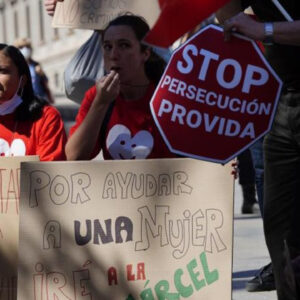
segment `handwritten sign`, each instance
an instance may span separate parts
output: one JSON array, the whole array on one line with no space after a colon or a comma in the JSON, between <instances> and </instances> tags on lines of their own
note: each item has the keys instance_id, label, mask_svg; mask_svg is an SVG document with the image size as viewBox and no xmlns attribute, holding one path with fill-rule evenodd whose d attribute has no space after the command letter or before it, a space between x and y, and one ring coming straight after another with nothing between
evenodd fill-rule
<instances>
[{"instance_id":1,"label":"handwritten sign","mask_svg":"<svg viewBox=\"0 0 300 300\"><path fill-rule=\"evenodd\" d=\"M109 22L120 14L128 12L142 16L146 19L150 26L152 26L159 16L160 11L158 1L132 0L64 0L66 1L57 3L57 6L53 20L52 27L62 27L100 30L104 29Z\"/></svg>"},{"instance_id":2,"label":"handwritten sign","mask_svg":"<svg viewBox=\"0 0 300 300\"><path fill-rule=\"evenodd\" d=\"M38 160L38 156L28 156L24 157L1 157L0 160L0 300L12 300L16 299L17 279L17 262L18 252L19 210L20 188L20 165L21 161L29 161Z\"/></svg>"},{"instance_id":3,"label":"handwritten sign","mask_svg":"<svg viewBox=\"0 0 300 300\"><path fill-rule=\"evenodd\" d=\"M18 300L66 299L70 300L85 299L208 299L231 300L232 242L233 195L233 179L231 175L231 167L188 159L165 159L159 160L79 162L31 163L22 164L21 180L22 184L21 194L20 257L18 272Z\"/></svg>"}]
</instances>

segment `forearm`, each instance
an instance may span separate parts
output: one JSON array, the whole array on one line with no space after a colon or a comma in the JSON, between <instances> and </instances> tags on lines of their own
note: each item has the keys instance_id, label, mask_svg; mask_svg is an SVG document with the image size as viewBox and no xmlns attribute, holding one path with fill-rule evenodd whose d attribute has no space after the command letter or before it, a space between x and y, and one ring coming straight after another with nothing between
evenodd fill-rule
<instances>
[{"instance_id":1,"label":"forearm","mask_svg":"<svg viewBox=\"0 0 300 300\"><path fill-rule=\"evenodd\" d=\"M280 44L282 44L300 46L300 21L296 21L292 22L274 22L274 42Z\"/></svg>"},{"instance_id":2,"label":"forearm","mask_svg":"<svg viewBox=\"0 0 300 300\"><path fill-rule=\"evenodd\" d=\"M242 12L228 19L224 23L224 30L225 40L229 40L232 32L240 33L244 35L249 38L260 41L264 41L265 37L265 23L255 20L249 16ZM273 22L273 38L274 42L279 44L294 45L300 45L300 21L295 21L291 22L286 21L282 22Z\"/></svg>"},{"instance_id":3,"label":"forearm","mask_svg":"<svg viewBox=\"0 0 300 300\"><path fill-rule=\"evenodd\" d=\"M105 104L92 105L86 117L71 137L69 138L65 149L67 160L90 160L92 153L96 146L102 124L109 105L108 103L103 103Z\"/></svg>"},{"instance_id":4,"label":"forearm","mask_svg":"<svg viewBox=\"0 0 300 300\"><path fill-rule=\"evenodd\" d=\"M69 139L66 146L66 152L67 160L86 160L90 159L92 153L95 148L102 124L105 116L109 107L109 106L119 93L120 88L119 75L115 71L111 71L108 75L103 77L96 83L97 91L95 98L85 117L83 121L72 136Z\"/></svg>"}]
</instances>

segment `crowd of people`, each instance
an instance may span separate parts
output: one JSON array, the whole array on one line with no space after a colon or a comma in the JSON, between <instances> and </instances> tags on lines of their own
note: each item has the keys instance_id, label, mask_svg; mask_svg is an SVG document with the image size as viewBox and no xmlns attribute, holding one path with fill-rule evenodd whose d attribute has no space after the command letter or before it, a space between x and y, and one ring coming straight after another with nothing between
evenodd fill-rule
<instances>
[{"instance_id":1,"label":"crowd of people","mask_svg":"<svg viewBox=\"0 0 300 300\"><path fill-rule=\"evenodd\" d=\"M143 18L133 15L122 15L111 21L101 35L105 75L86 93L67 141L62 121L58 112L51 104L53 100L51 95L37 86L36 82L41 78L47 81L38 64L31 59L31 44L25 40L16 42L15 46L0 44L0 156L39 155L41 161L64 160L91 160L102 150L104 159L130 159L169 158L176 157L165 144L157 128L150 112L149 101L164 70L165 62L146 45L142 41L150 27ZM294 21L287 21L284 16L272 2L267 0L232 0L216 13L217 19L223 26L225 40L229 42L232 32L238 32L250 38L264 43L266 57L283 82L283 87L277 113L270 132L253 146L247 154L251 156L254 165L245 170L251 172L251 182L246 178L244 182L248 187L248 199L243 205L244 213L252 213L255 201L255 181L261 214L263 218L265 236L272 263L263 268L263 272L249 282L249 291L276 289L279 300L293 300L300 299L299 273L300 237L299 233L300 223L300 202L298 198L300 183L300 118L300 61L297 57L300 52L300 3L296 0L286 0L281 2ZM57 0L45 0L45 7L48 14L53 16ZM250 18L244 11L248 7L252 7L257 19ZM245 161L245 156L240 156L239 162ZM263 288L264 280L269 280Z\"/></svg>"}]
</instances>

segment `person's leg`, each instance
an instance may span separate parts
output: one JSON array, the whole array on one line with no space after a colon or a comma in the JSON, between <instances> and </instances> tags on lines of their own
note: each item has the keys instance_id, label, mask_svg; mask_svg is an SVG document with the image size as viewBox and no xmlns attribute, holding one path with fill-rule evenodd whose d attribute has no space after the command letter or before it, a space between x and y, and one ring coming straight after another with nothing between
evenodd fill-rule
<instances>
[{"instance_id":1,"label":"person's leg","mask_svg":"<svg viewBox=\"0 0 300 300\"><path fill-rule=\"evenodd\" d=\"M253 165L251 154L249 149L246 149L246 150L239 154L237 158L238 162L239 182L241 186L243 195L243 202L241 210L243 214L253 213L253 206L256 202L255 178L255 174L254 170Z\"/></svg>"},{"instance_id":2,"label":"person's leg","mask_svg":"<svg viewBox=\"0 0 300 300\"><path fill-rule=\"evenodd\" d=\"M300 149L295 138L294 128L290 126L295 113L298 109L300 115L300 107L290 107L280 103L277 113L271 132L266 137L264 141L265 174L264 197L264 228L266 241L270 254L272 262L276 285L277 294L279 300L298 300L297 293L292 283L293 279L293 274L287 275L286 271L289 263L287 260L285 243L289 247L293 245L293 249L297 248L299 237L299 233L300 212L297 208L296 202L297 198L295 194L300 185Z\"/></svg>"},{"instance_id":3,"label":"person's leg","mask_svg":"<svg viewBox=\"0 0 300 300\"><path fill-rule=\"evenodd\" d=\"M252 156L253 164L255 171L255 179L257 194L258 201L262 218L263 216L263 206L264 190L263 192L264 186L264 166L263 147L263 143L264 137L263 137L250 147L250 151ZM269 263L261 268L257 274L250 280L246 284L246 290L250 292L268 291L275 290L275 281L273 272L272 263Z\"/></svg>"},{"instance_id":4,"label":"person's leg","mask_svg":"<svg viewBox=\"0 0 300 300\"><path fill-rule=\"evenodd\" d=\"M254 168L255 172L255 180L257 195L259 205L262 217L263 215L263 195L264 175L264 167L263 146L263 139L265 138L261 138L254 144L250 147L250 150L252 158Z\"/></svg>"}]
</instances>

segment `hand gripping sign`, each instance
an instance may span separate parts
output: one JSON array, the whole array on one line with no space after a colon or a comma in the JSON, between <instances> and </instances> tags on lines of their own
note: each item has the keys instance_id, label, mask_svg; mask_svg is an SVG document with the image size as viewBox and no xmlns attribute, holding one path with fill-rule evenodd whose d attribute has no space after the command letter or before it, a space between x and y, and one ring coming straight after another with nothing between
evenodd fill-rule
<instances>
[{"instance_id":1,"label":"hand gripping sign","mask_svg":"<svg viewBox=\"0 0 300 300\"><path fill-rule=\"evenodd\" d=\"M226 163L248 147L265 134L271 127L281 89L282 83L265 59L255 42L236 33L229 42L225 42L222 29L213 25L209 25L200 31L181 46L175 50L150 103L152 114L165 142L171 151L180 155L221 163Z\"/></svg>"}]
</instances>

